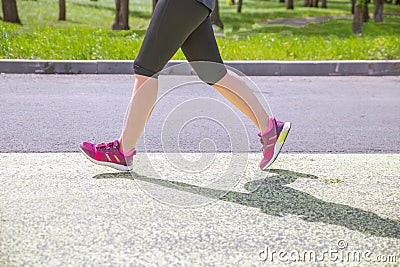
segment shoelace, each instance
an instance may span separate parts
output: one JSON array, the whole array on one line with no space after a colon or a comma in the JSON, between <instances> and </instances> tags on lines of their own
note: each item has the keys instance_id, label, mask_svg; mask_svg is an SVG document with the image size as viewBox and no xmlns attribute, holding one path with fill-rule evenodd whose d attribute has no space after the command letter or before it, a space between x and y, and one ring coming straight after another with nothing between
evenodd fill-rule
<instances>
[{"instance_id":1,"label":"shoelace","mask_svg":"<svg viewBox=\"0 0 400 267\"><path fill-rule=\"evenodd\" d=\"M114 148L114 142L110 142L108 143L101 143L97 145L96 144L96 149L104 149L108 150Z\"/></svg>"}]
</instances>

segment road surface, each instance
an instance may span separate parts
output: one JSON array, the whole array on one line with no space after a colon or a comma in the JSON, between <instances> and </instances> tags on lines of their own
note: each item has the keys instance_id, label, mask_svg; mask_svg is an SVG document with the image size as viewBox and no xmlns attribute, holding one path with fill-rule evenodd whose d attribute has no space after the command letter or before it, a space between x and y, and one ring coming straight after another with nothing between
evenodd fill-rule
<instances>
[{"instance_id":1,"label":"road surface","mask_svg":"<svg viewBox=\"0 0 400 267\"><path fill-rule=\"evenodd\" d=\"M260 90L256 96L265 96L276 116L294 123L284 151L268 172L261 172L257 167L260 157L257 131L245 117L239 115L212 89L200 84L170 88L177 76L162 82L160 100L146 130L146 136L140 140L133 172L120 172L92 164L76 151L79 144L83 139L98 142L111 140L118 136L130 96L133 79L129 76L74 75L70 76L0 75L1 110L0 162L0 266L288 266L398 266L400 262L400 150L400 77L251 77Z\"/></svg>"},{"instance_id":2,"label":"road surface","mask_svg":"<svg viewBox=\"0 0 400 267\"><path fill-rule=\"evenodd\" d=\"M284 148L286 152L329 153L396 153L400 151L400 77L250 77L256 85L257 95L265 97L273 114L279 119L293 122L293 129ZM103 142L111 141L118 137L122 128L133 85L133 77L127 75L0 75L2 130L0 137L0 152L76 152L81 141ZM159 101L145 131L146 135L138 144L138 150L150 152L199 152L199 142L206 138L212 139L216 145L205 145L203 151L231 151L230 138L240 138L242 142L232 149L257 152L259 148L258 132L251 122L225 101L213 88L200 84L189 86L181 86L174 90L174 86L187 82L186 78L172 76L169 80L164 78L160 84ZM181 116L193 110L193 117L209 116L217 121L197 119L186 126L176 118ZM188 105L182 109L173 110L184 102L205 98L204 102L195 102L192 106ZM214 105L216 100L228 105L231 109L222 104ZM183 128L180 135L172 130ZM241 138L247 132L246 139Z\"/></svg>"}]
</instances>

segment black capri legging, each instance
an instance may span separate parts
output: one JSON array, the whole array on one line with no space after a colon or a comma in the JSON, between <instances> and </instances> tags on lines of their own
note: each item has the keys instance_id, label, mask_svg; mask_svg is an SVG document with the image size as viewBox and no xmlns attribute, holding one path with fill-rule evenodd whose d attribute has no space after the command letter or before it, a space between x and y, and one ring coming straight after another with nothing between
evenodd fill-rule
<instances>
[{"instance_id":1,"label":"black capri legging","mask_svg":"<svg viewBox=\"0 0 400 267\"><path fill-rule=\"evenodd\" d=\"M150 77L157 77L157 73L161 71L166 64L180 47L189 62L191 62L193 67L200 78L208 84L213 84L219 81L227 72L220 55L213 31L209 15L210 11L206 6L194 0L159 0L157 4L138 55L134 63L134 73ZM213 62L218 64L196 63L198 62Z\"/></svg>"}]
</instances>

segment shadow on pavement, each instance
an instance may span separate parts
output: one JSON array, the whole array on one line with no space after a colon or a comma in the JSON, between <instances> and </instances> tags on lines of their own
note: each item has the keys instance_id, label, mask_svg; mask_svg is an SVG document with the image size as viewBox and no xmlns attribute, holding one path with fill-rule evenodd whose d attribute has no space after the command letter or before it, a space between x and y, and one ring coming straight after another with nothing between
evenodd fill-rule
<instances>
[{"instance_id":1,"label":"shadow on pavement","mask_svg":"<svg viewBox=\"0 0 400 267\"><path fill-rule=\"evenodd\" d=\"M342 204L324 201L304 192L285 186L300 178L317 179L317 176L285 170L277 169L271 169L270 172L277 175L263 179L250 182L245 184L245 188L250 193L244 193L232 191L227 191L197 186L180 182L164 180L140 175L134 172L105 173L94 176L95 179L107 179L114 178L135 179L155 184L161 186L196 194L210 198L231 202L251 207L260 208L265 214L276 216L284 216L288 214L296 215L304 221L313 222L319 222L341 226L368 235L400 239L400 221L390 219L381 217L374 213Z\"/></svg>"}]
</instances>

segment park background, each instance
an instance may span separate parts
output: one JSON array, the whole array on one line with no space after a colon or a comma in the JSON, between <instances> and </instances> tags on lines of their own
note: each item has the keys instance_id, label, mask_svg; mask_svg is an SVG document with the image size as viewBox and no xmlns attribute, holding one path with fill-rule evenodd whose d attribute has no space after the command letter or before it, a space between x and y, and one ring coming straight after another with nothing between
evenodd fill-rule
<instances>
[{"instance_id":1,"label":"park background","mask_svg":"<svg viewBox=\"0 0 400 267\"><path fill-rule=\"evenodd\" d=\"M361 33L353 33L356 16L352 14L352 2L343 0L328 0L317 7L305 7L306 3L311 6L316 4L302 0L293 0L293 9L287 9L288 0L284 4L276 0L243 0L240 14L237 10L238 0L234 3L227 1L218 1L220 21L214 19L217 39L224 60L387 60L400 59L400 8L399 1L393 0L390 3L378 0L368 2L369 20L361 25ZM152 0L129 0L129 30L110 30L114 22L117 3L113 0L100 0L96 1L84 0L17 0L18 18L19 23L0 22L0 59L87 60L133 60L137 54L152 14ZM383 4L383 22L375 22L374 13L378 2ZM65 2L65 20L59 20L62 16L59 6L60 2ZM364 7L368 0L357 0L354 8ZM179 51L172 59L184 59L184 55ZM11 0L3 0L3 7L11 2ZM328 8L321 8L324 3Z\"/></svg>"}]
</instances>

